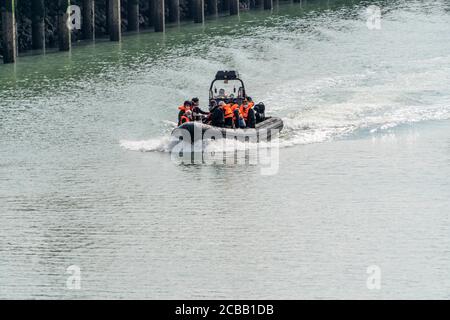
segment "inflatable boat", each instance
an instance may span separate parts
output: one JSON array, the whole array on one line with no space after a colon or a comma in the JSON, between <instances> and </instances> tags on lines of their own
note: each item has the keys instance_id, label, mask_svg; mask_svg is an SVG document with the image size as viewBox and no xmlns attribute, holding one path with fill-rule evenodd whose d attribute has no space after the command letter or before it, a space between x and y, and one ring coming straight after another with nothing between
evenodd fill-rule
<instances>
[{"instance_id":1,"label":"inflatable boat","mask_svg":"<svg viewBox=\"0 0 450 320\"><path fill-rule=\"evenodd\" d=\"M256 124L255 128L242 129L226 128L217 127L194 121L183 124L175 129L172 133L172 136L184 139L182 140L193 142L204 139L218 139L222 138L231 139L235 139L245 141L257 142L269 140L276 134L277 134L283 129L283 122L280 118L272 117L268 117L263 121Z\"/></svg>"},{"instance_id":2,"label":"inflatable boat","mask_svg":"<svg viewBox=\"0 0 450 320\"><path fill-rule=\"evenodd\" d=\"M222 138L255 141L256 142L270 139L277 134L283 129L283 121L277 117L265 117L265 104L259 103L252 108L255 112L256 124L254 128L247 128L243 129L239 128L219 127L208 124L205 120L186 122L173 130L172 135L177 140L181 139L187 141L193 142L204 139L218 139ZM246 93L244 82L239 77L237 71L219 71L211 84L209 92L210 111L213 105L217 105L222 101L228 104L231 103L241 105L245 99L249 99ZM221 82L221 86L219 90L217 88L217 82Z\"/></svg>"}]
</instances>

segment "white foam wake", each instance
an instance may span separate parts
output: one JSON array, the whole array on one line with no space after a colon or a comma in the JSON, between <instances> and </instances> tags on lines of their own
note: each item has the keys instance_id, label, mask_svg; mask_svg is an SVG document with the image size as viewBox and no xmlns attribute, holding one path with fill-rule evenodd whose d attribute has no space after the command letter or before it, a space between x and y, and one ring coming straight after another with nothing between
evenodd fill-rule
<instances>
[{"instance_id":1,"label":"white foam wake","mask_svg":"<svg viewBox=\"0 0 450 320\"><path fill-rule=\"evenodd\" d=\"M191 150L195 152L230 152L236 150L245 150L255 148L270 148L275 146L283 148L306 144L319 143L350 136L364 130L371 134L390 130L402 125L432 120L443 120L450 119L450 108L443 106L431 106L425 109L421 106L415 106L384 108L380 109L377 105L361 108L354 106L338 106L337 105L314 109L308 112L296 114L283 118L284 128L276 143L271 142L250 143L231 140L207 141L195 143ZM119 145L128 150L146 152L170 152L178 142L171 140L170 133L167 136L136 141L128 140L121 140ZM184 150L189 149L185 145Z\"/></svg>"},{"instance_id":2,"label":"white foam wake","mask_svg":"<svg viewBox=\"0 0 450 320\"><path fill-rule=\"evenodd\" d=\"M152 152L170 152L171 148L170 147L170 137L161 137L159 138L154 138L146 140L140 140L136 141L128 140L121 140L120 143L121 147L131 151Z\"/></svg>"}]
</instances>

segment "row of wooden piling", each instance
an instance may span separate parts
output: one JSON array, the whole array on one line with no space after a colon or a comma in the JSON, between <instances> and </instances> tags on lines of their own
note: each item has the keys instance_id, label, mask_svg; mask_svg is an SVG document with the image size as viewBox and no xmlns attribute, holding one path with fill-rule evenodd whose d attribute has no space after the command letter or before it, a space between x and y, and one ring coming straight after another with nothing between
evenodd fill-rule
<instances>
[{"instance_id":1,"label":"row of wooden piling","mask_svg":"<svg viewBox=\"0 0 450 320\"><path fill-rule=\"evenodd\" d=\"M0 0L2 4L1 8L2 20L3 48L3 57L4 63L14 63L17 57L16 10L15 6L16 0ZM32 42L32 48L37 50L45 48L45 0L31 0ZM71 32L67 22L69 17L68 9L71 4L70 0L58 0L58 27L59 49L68 52L71 48ZM121 0L96 0L100 1L106 1L107 13L107 24L111 41L120 41L122 36L121 23ZM82 0L82 32L84 40L95 40L95 0ZM149 0L150 6L150 17L156 32L165 32L165 0ZM205 18L205 1L207 1L208 15L218 15L218 0L192 0L193 17L194 23L203 23ZM128 31L139 31L139 0L127 0L127 10ZM180 0L168 0L169 22L178 22L180 18ZM225 0L225 6L229 7L230 16L239 14L239 0ZM255 6L269 10L273 8L273 0L255 0ZM295 3L302 0L294 0Z\"/></svg>"}]
</instances>

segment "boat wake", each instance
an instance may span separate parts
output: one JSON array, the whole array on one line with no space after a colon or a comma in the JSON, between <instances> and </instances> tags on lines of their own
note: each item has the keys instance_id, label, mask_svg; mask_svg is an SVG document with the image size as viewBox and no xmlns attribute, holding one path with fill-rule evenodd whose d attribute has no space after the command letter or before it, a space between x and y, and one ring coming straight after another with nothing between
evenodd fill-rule
<instances>
[{"instance_id":1,"label":"boat wake","mask_svg":"<svg viewBox=\"0 0 450 320\"><path fill-rule=\"evenodd\" d=\"M241 150L252 148L270 148L275 146L283 148L315 143L320 143L344 138L359 137L393 131L396 127L433 120L445 120L450 119L450 107L444 106L430 106L426 108L422 106L401 106L381 107L377 105L347 104L336 104L316 108L293 114L283 118L284 128L276 143L245 143L231 140L217 141L205 141L194 144L193 151L198 152L226 151ZM173 148L179 142L171 140L170 133L174 126L160 137L137 141L127 140L120 140L120 146L128 150L146 152L171 152Z\"/></svg>"}]
</instances>

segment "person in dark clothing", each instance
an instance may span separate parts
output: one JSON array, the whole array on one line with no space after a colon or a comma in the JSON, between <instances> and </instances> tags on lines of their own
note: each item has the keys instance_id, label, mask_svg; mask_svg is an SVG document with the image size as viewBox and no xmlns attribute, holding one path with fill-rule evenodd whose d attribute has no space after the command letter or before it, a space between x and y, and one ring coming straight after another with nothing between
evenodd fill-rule
<instances>
[{"instance_id":1,"label":"person in dark clothing","mask_svg":"<svg viewBox=\"0 0 450 320\"><path fill-rule=\"evenodd\" d=\"M248 110L248 117L246 123L246 127L249 128L255 128L256 124L256 119L255 110L254 112L253 108L250 108L249 112Z\"/></svg>"},{"instance_id":2,"label":"person in dark clothing","mask_svg":"<svg viewBox=\"0 0 450 320\"><path fill-rule=\"evenodd\" d=\"M259 123L265 120L265 105L261 102L262 103L258 103L253 109L255 112L256 119L256 123Z\"/></svg>"},{"instance_id":3,"label":"person in dark clothing","mask_svg":"<svg viewBox=\"0 0 450 320\"><path fill-rule=\"evenodd\" d=\"M202 122L206 124L210 124L211 122L212 111L213 111L216 106L217 108L217 102L214 100L210 100L210 103L208 108L209 112L208 111L208 116L202 119Z\"/></svg>"},{"instance_id":4,"label":"person in dark clothing","mask_svg":"<svg viewBox=\"0 0 450 320\"><path fill-rule=\"evenodd\" d=\"M213 107L211 111L211 125L213 126L220 127L224 127L224 123L225 123L223 108L224 102L221 101L221 104L214 106Z\"/></svg>"},{"instance_id":5,"label":"person in dark clothing","mask_svg":"<svg viewBox=\"0 0 450 320\"><path fill-rule=\"evenodd\" d=\"M210 113L206 111L203 111L199 106L199 100L198 98L194 98L191 100L192 108L192 116L194 121L198 121L202 119L201 115L207 115Z\"/></svg>"}]
</instances>

